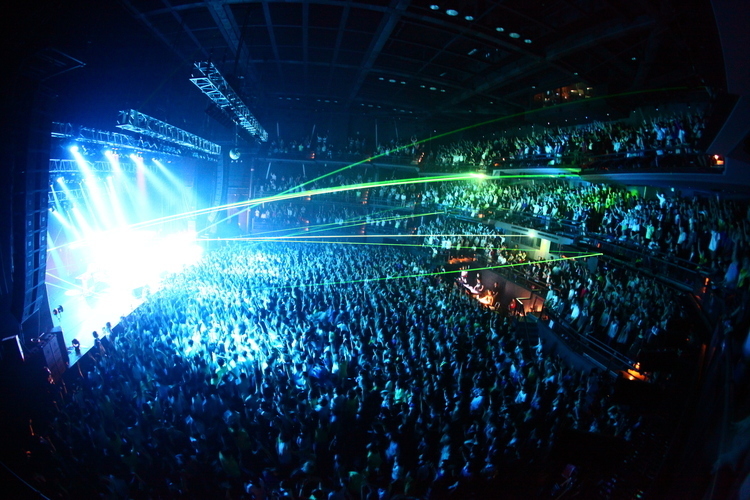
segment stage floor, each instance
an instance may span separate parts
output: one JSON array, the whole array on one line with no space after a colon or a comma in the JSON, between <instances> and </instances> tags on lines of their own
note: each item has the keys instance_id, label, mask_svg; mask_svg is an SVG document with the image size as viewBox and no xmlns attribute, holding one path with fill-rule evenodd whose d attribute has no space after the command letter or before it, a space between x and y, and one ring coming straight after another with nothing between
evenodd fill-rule
<instances>
[{"instance_id":1,"label":"stage floor","mask_svg":"<svg viewBox=\"0 0 750 500\"><path fill-rule=\"evenodd\" d=\"M128 315L143 302L143 299L138 299L129 291L119 291L111 289L96 293L71 293L70 289L62 289L48 283L47 287L50 306L51 310L63 306L63 313L53 316L53 324L62 328L65 343L70 359L71 367L94 346L93 331L99 332L100 338L104 336L105 326L108 321L113 328L119 323L121 318ZM72 339L76 339L81 343L80 355L76 353L72 345Z\"/></svg>"}]
</instances>

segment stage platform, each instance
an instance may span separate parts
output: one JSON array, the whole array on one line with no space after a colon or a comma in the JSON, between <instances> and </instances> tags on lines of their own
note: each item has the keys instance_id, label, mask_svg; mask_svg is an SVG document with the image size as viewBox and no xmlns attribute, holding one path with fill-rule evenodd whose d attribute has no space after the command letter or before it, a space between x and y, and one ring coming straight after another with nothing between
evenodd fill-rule
<instances>
[{"instance_id":1,"label":"stage platform","mask_svg":"<svg viewBox=\"0 0 750 500\"><path fill-rule=\"evenodd\" d=\"M121 318L126 316L143 303L143 299L136 298L132 291L119 291L110 289L99 292L92 292L86 293L74 289L72 294L70 288L64 289L48 284L48 294L51 309L56 309L62 306L63 312L53 316L54 325L62 328L66 348L69 355L71 367L94 346L93 331L99 332L100 338L105 336L105 326L108 321L112 328L119 324ZM80 342L80 354L76 353L72 345L73 338Z\"/></svg>"}]
</instances>

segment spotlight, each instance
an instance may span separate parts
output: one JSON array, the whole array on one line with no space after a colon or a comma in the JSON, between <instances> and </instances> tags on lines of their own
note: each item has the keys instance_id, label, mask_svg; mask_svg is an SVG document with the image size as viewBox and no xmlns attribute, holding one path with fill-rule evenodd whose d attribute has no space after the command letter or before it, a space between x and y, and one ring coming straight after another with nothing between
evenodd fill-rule
<instances>
[{"instance_id":1,"label":"spotlight","mask_svg":"<svg viewBox=\"0 0 750 500\"><path fill-rule=\"evenodd\" d=\"M64 179L63 177L59 177L55 180L60 184L64 184Z\"/></svg>"},{"instance_id":2,"label":"spotlight","mask_svg":"<svg viewBox=\"0 0 750 500\"><path fill-rule=\"evenodd\" d=\"M79 355L81 354L81 346L79 341L78 340L74 338L71 343L74 348L76 354Z\"/></svg>"},{"instance_id":3,"label":"spotlight","mask_svg":"<svg viewBox=\"0 0 750 500\"><path fill-rule=\"evenodd\" d=\"M57 309L61 314L64 310L64 309L62 305L58 305Z\"/></svg>"},{"instance_id":4,"label":"spotlight","mask_svg":"<svg viewBox=\"0 0 750 500\"><path fill-rule=\"evenodd\" d=\"M69 150L71 153L78 153L79 151L79 147L76 145L74 145L70 147Z\"/></svg>"}]
</instances>

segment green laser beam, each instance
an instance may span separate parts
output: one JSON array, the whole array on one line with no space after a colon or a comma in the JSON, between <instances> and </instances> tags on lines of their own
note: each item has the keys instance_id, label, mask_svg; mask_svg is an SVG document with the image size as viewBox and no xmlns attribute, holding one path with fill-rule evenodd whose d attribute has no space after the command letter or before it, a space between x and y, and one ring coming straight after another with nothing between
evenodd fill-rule
<instances>
[{"instance_id":1,"label":"green laser beam","mask_svg":"<svg viewBox=\"0 0 750 500\"><path fill-rule=\"evenodd\" d=\"M276 238L255 238L251 237L233 238L213 238L201 239L201 241L236 241L259 242L288 243L308 243L331 244L362 245L427 248L445 248L440 245L397 243L367 242L334 241L320 240L311 240L289 239L283 236ZM481 249L488 250L523 251L534 251L529 249L514 249L499 247L486 247L466 246L460 248L477 250ZM588 252L575 251L573 252L563 252L566 254L586 253ZM371 235L368 237L379 238L381 235Z\"/></svg>"},{"instance_id":2,"label":"green laser beam","mask_svg":"<svg viewBox=\"0 0 750 500\"><path fill-rule=\"evenodd\" d=\"M197 212L206 213L232 208L253 207L265 203L303 197L310 197L321 194L326 194L349 191L360 189L367 189L397 185L405 185L425 183L483 179L482 180L520 178L526 179L547 178L561 178L580 177L576 174L560 174L556 175L544 174L487 175L472 172L459 174L442 175L429 177L413 178L385 181L378 181L318 189L292 193L288 190L279 194L264 198L258 198L212 208L202 209L190 215L201 215ZM228 217L221 220L227 220L243 212L241 211ZM219 223L217 222L200 230L203 231Z\"/></svg>"},{"instance_id":3,"label":"green laser beam","mask_svg":"<svg viewBox=\"0 0 750 500\"><path fill-rule=\"evenodd\" d=\"M284 192L285 193L292 190L297 189L341 172L401 150L412 147L417 144L424 144L445 137L462 132L510 119L523 116L566 107L578 104L575 102L562 103L533 110L526 110L516 113L488 120L450 131L423 139L407 144L377 155L372 156L345 166L302 183ZM624 92L588 98L590 102L606 99L623 97L634 95L652 93L669 92L679 90L689 90L688 86L682 86L678 87L665 87L657 89L649 89ZM216 225L229 217L217 222Z\"/></svg>"},{"instance_id":4,"label":"green laser beam","mask_svg":"<svg viewBox=\"0 0 750 500\"><path fill-rule=\"evenodd\" d=\"M385 281L408 278L416 278L457 273L455 269L454 271L442 271L427 273L419 273L407 275L389 276L377 278L366 278L354 280L323 282L319 283L286 285L277 287L267 287L267 289L304 288L319 286L340 285L378 281ZM579 259L604 255L601 253L593 253L572 257L564 257L531 262L507 264L470 269L472 272L484 270L517 267L525 265L537 264Z\"/></svg>"},{"instance_id":5,"label":"green laser beam","mask_svg":"<svg viewBox=\"0 0 750 500\"><path fill-rule=\"evenodd\" d=\"M337 222L330 223L318 224L311 226L297 226L290 228L263 231L253 234L260 235L276 233L295 230L295 229L299 229L304 227L313 228L328 226L337 224ZM392 210L387 209L386 210L382 210L371 213L370 216L374 216L388 212ZM358 217L360 218L364 216L358 215L344 221L345 222L349 222L353 220Z\"/></svg>"},{"instance_id":6,"label":"green laser beam","mask_svg":"<svg viewBox=\"0 0 750 500\"><path fill-rule=\"evenodd\" d=\"M346 235L347 238L362 238L375 237L390 238L413 237L420 238L418 237L426 238L431 236L434 237L474 237L478 236L499 237L526 237L529 235L510 235L506 234L494 235L487 235L480 233L473 234L445 234L435 235L413 234L374 235ZM290 235L288 236L281 236L285 238L328 238L341 237L341 235L315 235L311 236L303 235ZM276 237L268 237L268 239L273 239ZM257 239L261 240L264 238L259 238Z\"/></svg>"},{"instance_id":7,"label":"green laser beam","mask_svg":"<svg viewBox=\"0 0 750 500\"><path fill-rule=\"evenodd\" d=\"M422 144L455 134L513 118L519 117L574 105L579 103L573 102L569 102L532 110L527 110L473 124L404 145L380 154L375 155L333 171L301 184L291 189L296 189L301 187L362 164L405 149L410 148L417 144ZM624 92L588 98L588 102L592 102L600 100L624 97L633 95L662 92L669 92L679 90L689 90L688 86L682 86L678 87L665 87L658 89L649 89Z\"/></svg>"},{"instance_id":8,"label":"green laser beam","mask_svg":"<svg viewBox=\"0 0 750 500\"><path fill-rule=\"evenodd\" d=\"M382 218L368 222L365 221L361 221L349 224L341 225L324 229L320 229L316 231L306 231L307 234L314 232L333 230L339 228L355 227L360 225L364 225L371 224L378 222L385 222L394 221L419 217L426 215L432 215L441 214L445 212L432 212L430 213L415 215L393 216L395 217Z\"/></svg>"}]
</instances>

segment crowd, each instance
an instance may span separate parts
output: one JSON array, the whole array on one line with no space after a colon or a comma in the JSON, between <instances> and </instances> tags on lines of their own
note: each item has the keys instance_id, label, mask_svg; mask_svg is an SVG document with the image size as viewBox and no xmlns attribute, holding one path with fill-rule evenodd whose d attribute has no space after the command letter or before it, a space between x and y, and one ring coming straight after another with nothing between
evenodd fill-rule
<instances>
[{"instance_id":1,"label":"crowd","mask_svg":"<svg viewBox=\"0 0 750 500\"><path fill-rule=\"evenodd\" d=\"M494 161L516 160L537 157L546 164L559 164L564 157L572 158L580 162L589 157L623 153L627 157L642 155L646 151L653 151L659 155L671 153L698 153L706 122L701 112L647 119L636 125L626 121L612 122L595 122L584 125L561 128L542 128L525 136L519 136L505 132L501 135L495 134L490 138L457 141L438 147L435 162L437 166L450 170L459 169L468 165L485 167Z\"/></svg>"},{"instance_id":2,"label":"crowd","mask_svg":"<svg viewBox=\"0 0 750 500\"><path fill-rule=\"evenodd\" d=\"M280 231L284 229L296 229L299 235L318 233L326 235L365 231L369 234L390 233L394 234L409 233L416 223L411 216L389 209L378 209L341 203L315 203L275 202L256 207L253 211L253 227L256 235L264 236L264 232L258 233L258 230Z\"/></svg>"},{"instance_id":3,"label":"crowd","mask_svg":"<svg viewBox=\"0 0 750 500\"><path fill-rule=\"evenodd\" d=\"M547 355L517 332L514 322L468 298L440 275L435 276L424 253L397 248L268 244L239 244L212 251L200 265L174 278L122 323L123 331L90 353L96 359L46 430L38 431L48 445L28 458L46 463L35 479L41 491L59 491L69 497L139 498L355 499L488 497L487 484L547 463L557 436L571 428L630 439L639 422L611 400L612 380L594 371L584 374Z\"/></svg>"},{"instance_id":4,"label":"crowd","mask_svg":"<svg viewBox=\"0 0 750 500\"><path fill-rule=\"evenodd\" d=\"M488 265L527 264L509 269L497 268L498 273L518 275L543 287L546 310L586 338L593 336L633 360L637 359L639 351L645 348L664 348L667 344L667 333L674 333L684 314L676 293L653 276L603 261L592 270L585 260L571 259L551 262L532 258L529 253L508 243L502 232L488 225L450 219L445 220L438 218L431 223L420 226L417 232L425 236L424 244L436 254L440 251L449 255L473 254Z\"/></svg>"},{"instance_id":5,"label":"crowd","mask_svg":"<svg viewBox=\"0 0 750 500\"><path fill-rule=\"evenodd\" d=\"M442 254L447 257L461 256L465 253L473 253L482 252L491 264L521 264L529 261L527 252L514 245L509 246L505 236L499 231L487 225L441 217L437 218L417 228L417 234L425 236L423 245L432 250L434 256Z\"/></svg>"},{"instance_id":6,"label":"crowd","mask_svg":"<svg viewBox=\"0 0 750 500\"><path fill-rule=\"evenodd\" d=\"M335 147L329 140L327 134L313 134L305 139L286 141L282 137L271 141L267 149L270 156L303 154L312 159L334 159L346 157L375 157L380 161L421 165L428 170L455 171L468 167L487 168L493 165L507 166L515 162L531 161L530 166L554 165L572 161L580 165L595 159L621 157L629 161L646 156L653 157L655 166L672 163L658 159L701 152L706 119L702 110L694 111L646 118L637 123L634 119L603 122L595 121L587 124L564 127L537 127L522 131L512 129L495 131L478 139L462 139L446 143L423 141L416 135L374 141L375 145L370 145L364 135L358 133L344 141L343 146Z\"/></svg>"},{"instance_id":7,"label":"crowd","mask_svg":"<svg viewBox=\"0 0 750 500\"><path fill-rule=\"evenodd\" d=\"M636 245L640 248L668 258L679 259L685 264L699 266L731 289L736 286L740 270L750 271L750 261L746 257L750 252L750 211L748 205L735 201L710 198L688 197L658 192L653 199L648 199L636 192L611 185L554 180L549 182L537 181L509 184L493 181L479 181L433 184L422 193L423 204L455 208L475 217L481 213L488 217L501 220L522 213L546 222L554 220L568 221L581 230L607 235L617 242Z\"/></svg>"}]
</instances>

